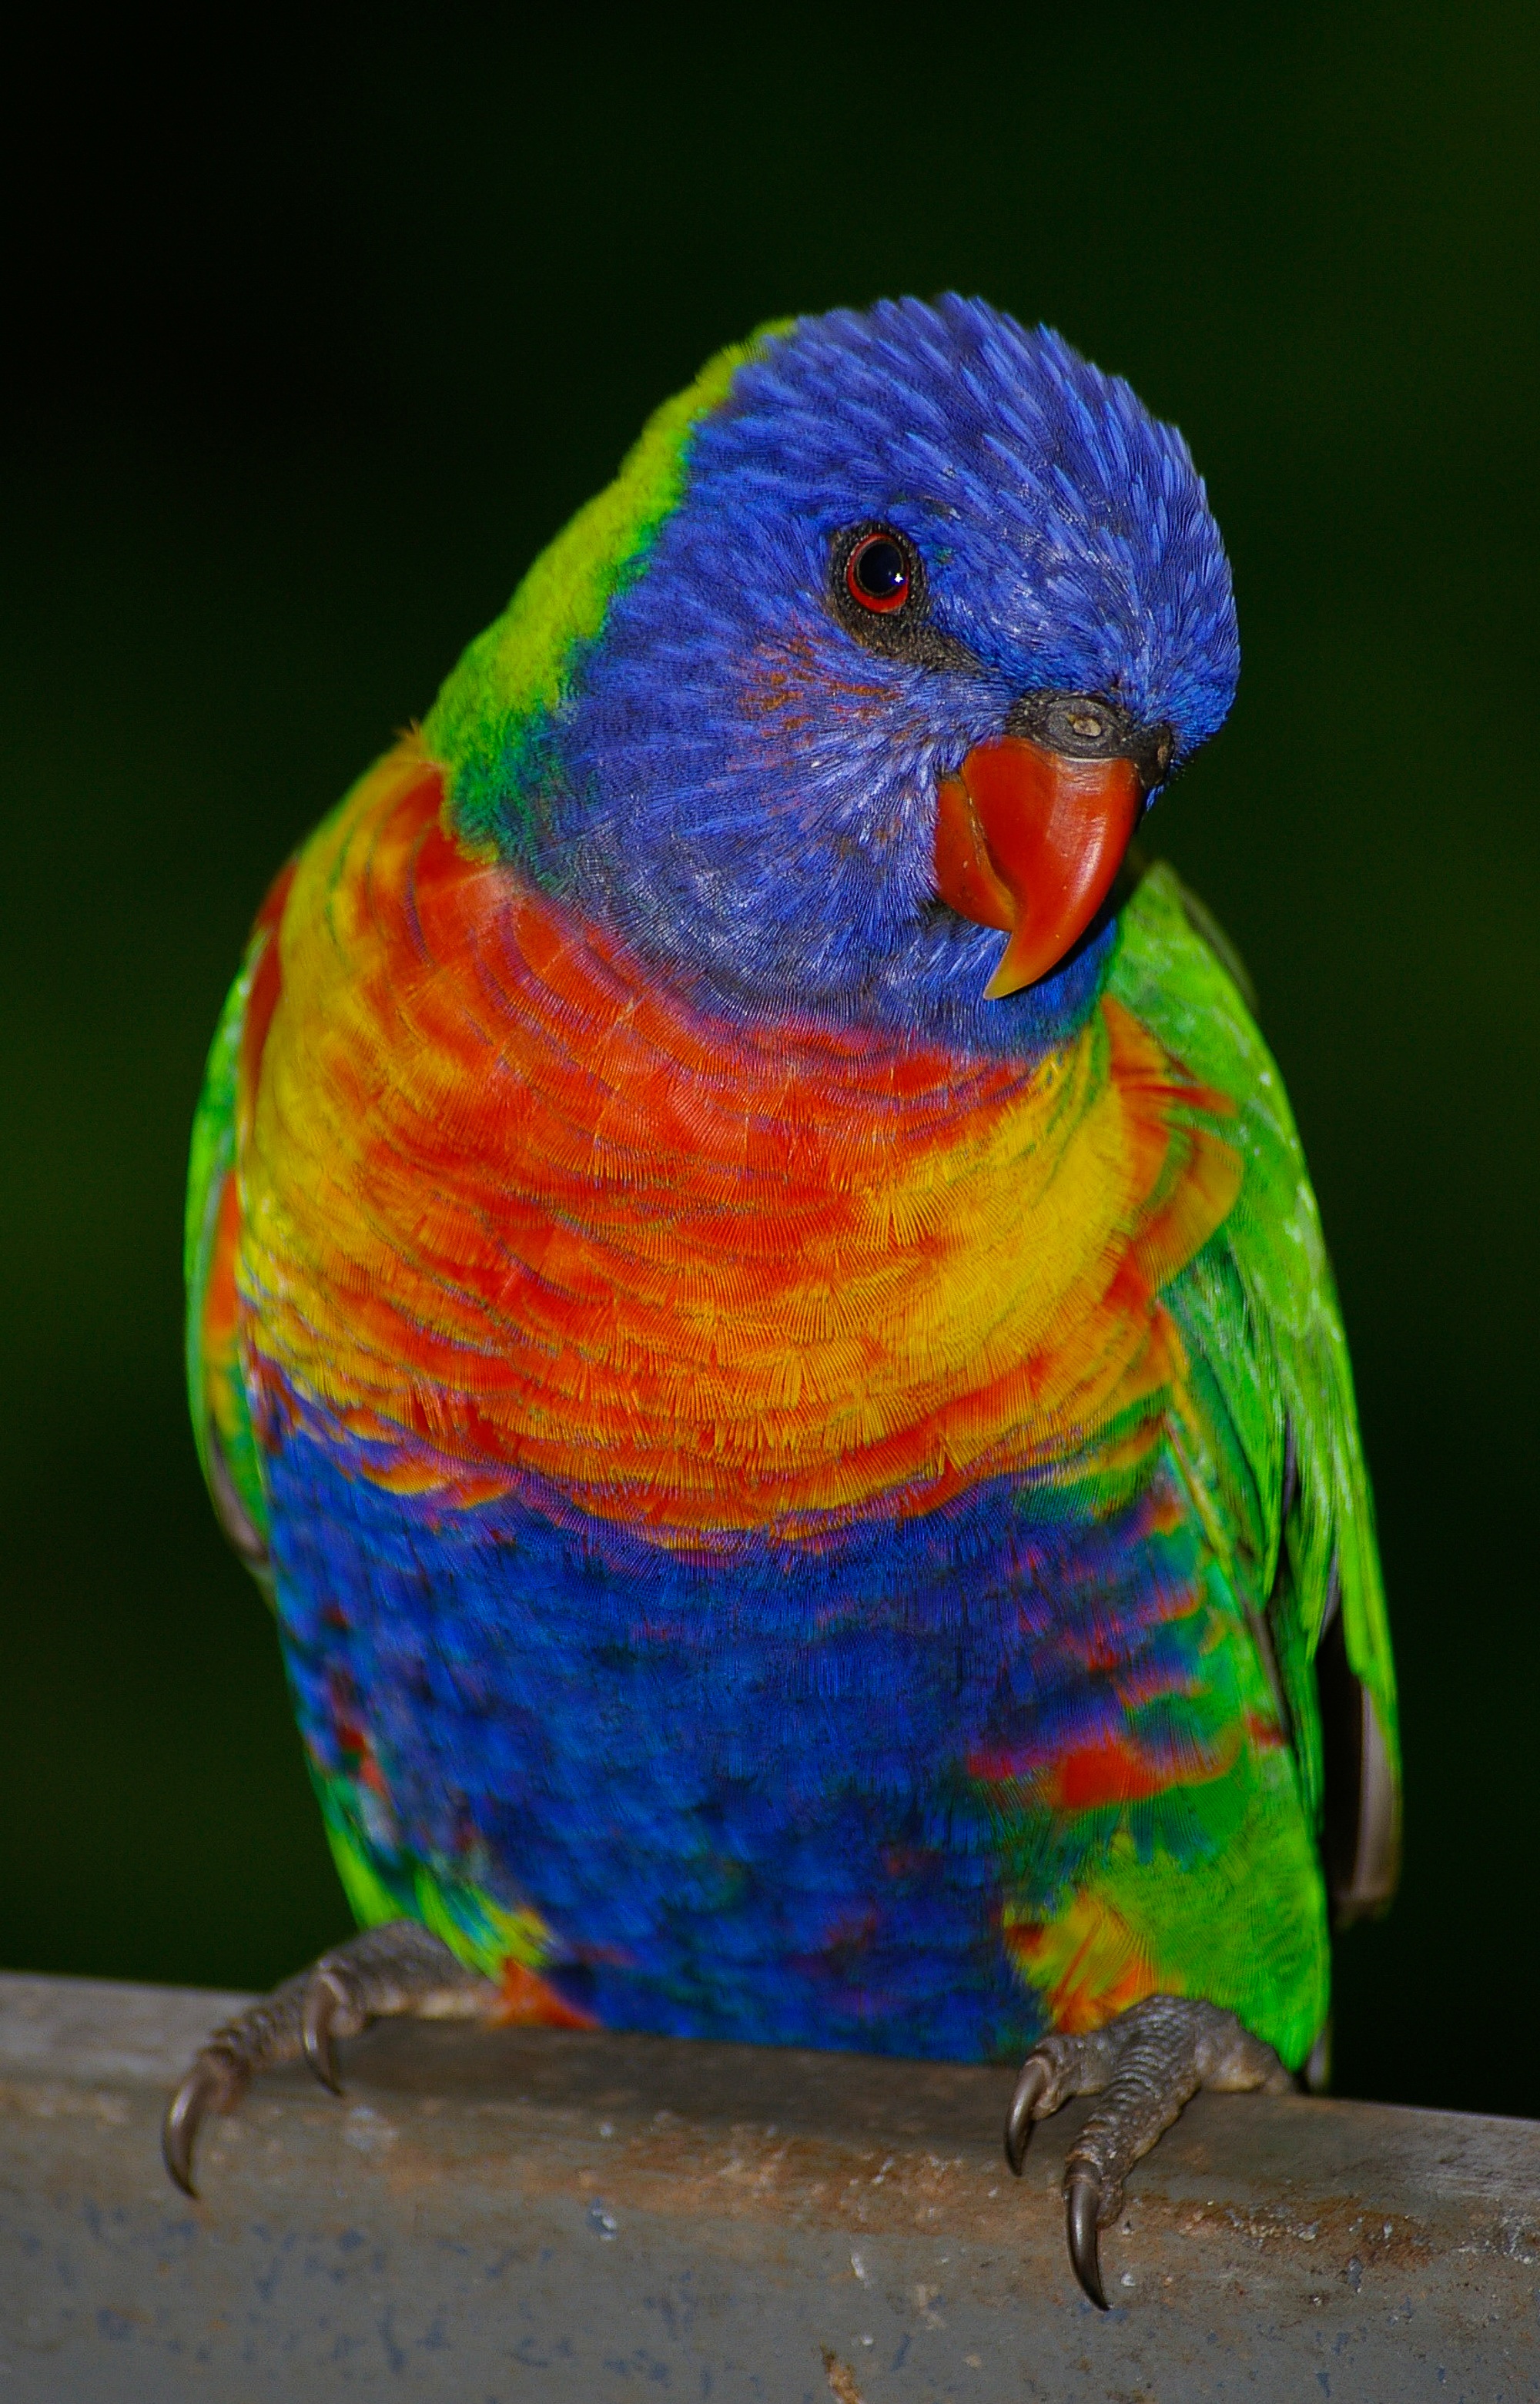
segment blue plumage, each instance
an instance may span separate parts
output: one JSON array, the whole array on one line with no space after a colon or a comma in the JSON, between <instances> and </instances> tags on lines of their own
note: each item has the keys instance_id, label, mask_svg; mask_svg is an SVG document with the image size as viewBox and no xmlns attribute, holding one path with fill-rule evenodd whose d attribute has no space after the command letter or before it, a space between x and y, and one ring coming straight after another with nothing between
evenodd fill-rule
<instances>
[{"instance_id":1,"label":"blue plumage","mask_svg":"<svg viewBox=\"0 0 1540 2404\"><path fill-rule=\"evenodd\" d=\"M575 663L567 701L524 771L539 784L530 825L505 810L504 840L535 874L719 1006L774 1017L788 999L831 1019L1027 1056L1080 1023L1107 963L1105 930L1054 975L1001 1003L981 999L999 943L988 930L931 907L936 778L997 728L1015 695L1043 688L1109 692L1142 722L1171 722L1178 766L1225 718L1239 659L1228 565L1183 440L1052 332L1028 332L981 304L951 298L807 320L740 371L728 402L695 431L686 494L609 613L602 639ZM901 526L926 557L932 624L968 654L953 673L857 650L826 607L827 552L838 530L866 519Z\"/></svg>"},{"instance_id":2,"label":"blue plumage","mask_svg":"<svg viewBox=\"0 0 1540 2404\"><path fill-rule=\"evenodd\" d=\"M362 1722L389 1770L389 1795L365 1806L378 1862L505 1885L508 1863L563 1941L545 1976L568 2003L604 2022L678 2035L833 2046L961 2060L1007 2057L1042 2032L1041 2005L1011 1972L997 1937L1003 1897L1050 1918L1106 1829L1019 1814L1008 1845L979 1773L1004 1748L1026 1776L1072 1740L1127 1724L1126 1693L1145 1690L1144 1740L1158 1752L1165 1704L1202 1676L1203 1620L1170 1605L1193 1572L1192 1531L1155 1532L1147 1501L1090 1523L1067 1499L998 1481L916 1519L858 1522L803 1549L791 1578L785 1543L753 1530L715 1534L687 1554L662 1553L633 1530L577 1521L553 1494L445 1515L382 1493L333 1427L286 1443L273 1489L281 1624L301 1734L322 1778L357 1779L352 1734ZM1197 1835L1165 1801L1135 1813L1142 1838L1191 1852Z\"/></svg>"}]
</instances>

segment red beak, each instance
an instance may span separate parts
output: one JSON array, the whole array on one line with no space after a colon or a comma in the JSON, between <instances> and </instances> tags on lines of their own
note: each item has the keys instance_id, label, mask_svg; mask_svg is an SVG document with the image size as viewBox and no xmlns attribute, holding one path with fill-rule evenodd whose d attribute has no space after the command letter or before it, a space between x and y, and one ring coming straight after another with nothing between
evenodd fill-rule
<instances>
[{"instance_id":1,"label":"red beak","mask_svg":"<svg viewBox=\"0 0 1540 2404\"><path fill-rule=\"evenodd\" d=\"M1072 759L1022 737L1004 736L977 746L939 787L935 840L935 886L941 900L965 918L1007 930L1011 938L985 991L987 998L1001 998L1041 979L1059 962L1088 927L1110 890L1139 818L1145 787L1131 758Z\"/></svg>"}]
</instances>

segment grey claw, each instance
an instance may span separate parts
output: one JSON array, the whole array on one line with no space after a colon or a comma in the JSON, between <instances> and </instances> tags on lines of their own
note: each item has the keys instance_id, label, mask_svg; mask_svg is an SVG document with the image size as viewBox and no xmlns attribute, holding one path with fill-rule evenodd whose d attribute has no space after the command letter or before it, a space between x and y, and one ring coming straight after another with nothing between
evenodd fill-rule
<instances>
[{"instance_id":1,"label":"grey claw","mask_svg":"<svg viewBox=\"0 0 1540 2404\"><path fill-rule=\"evenodd\" d=\"M1069 2182L1066 2193L1068 2246L1074 2273L1086 2297L1102 2312L1109 2309L1101 2280L1099 2255L1099 2218L1102 2185L1092 2172L1078 2168Z\"/></svg>"},{"instance_id":2,"label":"grey claw","mask_svg":"<svg viewBox=\"0 0 1540 2404\"><path fill-rule=\"evenodd\" d=\"M209 2109L229 2112L238 2104L254 2072L281 2068L304 2057L316 2078L335 2094L343 2093L334 2055L335 2042L358 2035L373 2018L391 2016L484 2018L498 2000L498 1986L459 1964L444 1943L416 1923L402 1922L370 1929L249 2006L205 2044L168 2106L162 2131L162 2149L168 2174L184 2193L194 2195L191 2168L197 2131Z\"/></svg>"},{"instance_id":3,"label":"grey claw","mask_svg":"<svg viewBox=\"0 0 1540 2404\"><path fill-rule=\"evenodd\" d=\"M163 2161L172 2179L184 2193L196 2201L197 2192L192 2174L193 2151L201 2125L209 2108L225 2110L236 2100L240 2083L236 2063L229 2057L206 2051L200 2055L170 2100L163 2121L161 2136Z\"/></svg>"},{"instance_id":4,"label":"grey claw","mask_svg":"<svg viewBox=\"0 0 1540 2404\"><path fill-rule=\"evenodd\" d=\"M305 1995L302 2019L302 2041L306 2062L318 2081L339 2098L344 2091L337 2072L332 2045L332 2023L345 2001L331 1975L320 1970L312 1979Z\"/></svg>"},{"instance_id":5,"label":"grey claw","mask_svg":"<svg viewBox=\"0 0 1540 2404\"><path fill-rule=\"evenodd\" d=\"M1014 2174L1020 2177L1033 2125L1033 2108L1048 2083L1048 2071L1044 2062L1030 2055L1024 2064L1015 2087L1006 2122L1004 2140L1006 2159Z\"/></svg>"}]
</instances>

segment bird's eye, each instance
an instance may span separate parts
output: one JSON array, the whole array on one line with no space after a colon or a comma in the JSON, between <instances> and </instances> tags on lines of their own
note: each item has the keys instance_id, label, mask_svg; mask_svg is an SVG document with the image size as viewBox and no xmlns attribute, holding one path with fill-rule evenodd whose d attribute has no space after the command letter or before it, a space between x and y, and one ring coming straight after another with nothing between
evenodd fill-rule
<instances>
[{"instance_id":1,"label":"bird's eye","mask_svg":"<svg viewBox=\"0 0 1540 2404\"><path fill-rule=\"evenodd\" d=\"M889 615L902 608L910 594L912 579L904 551L891 535L878 531L862 537L851 551L845 570L846 587L850 596L861 608L880 615Z\"/></svg>"},{"instance_id":2,"label":"bird's eye","mask_svg":"<svg viewBox=\"0 0 1540 2404\"><path fill-rule=\"evenodd\" d=\"M827 600L834 617L863 648L883 657L931 669L977 672L979 664L959 639L931 622L926 561L916 542L906 534L886 524L870 522L844 528L834 535L827 556Z\"/></svg>"}]
</instances>

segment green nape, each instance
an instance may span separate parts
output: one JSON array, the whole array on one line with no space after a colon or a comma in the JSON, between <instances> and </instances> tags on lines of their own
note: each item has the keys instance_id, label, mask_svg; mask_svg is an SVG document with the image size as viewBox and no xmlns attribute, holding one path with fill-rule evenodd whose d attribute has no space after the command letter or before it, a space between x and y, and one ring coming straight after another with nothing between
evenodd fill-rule
<instances>
[{"instance_id":1,"label":"green nape","mask_svg":"<svg viewBox=\"0 0 1540 2404\"><path fill-rule=\"evenodd\" d=\"M456 829L467 842L510 847L529 821L531 778L526 772L539 757L541 734L565 695L578 650L597 637L613 596L638 575L658 528L677 506L684 489L691 437L698 422L725 400L737 372L794 320L772 321L712 356L692 384L655 411L611 483L584 505L532 565L502 615L471 643L443 685L423 726L425 748L448 772Z\"/></svg>"}]
</instances>

